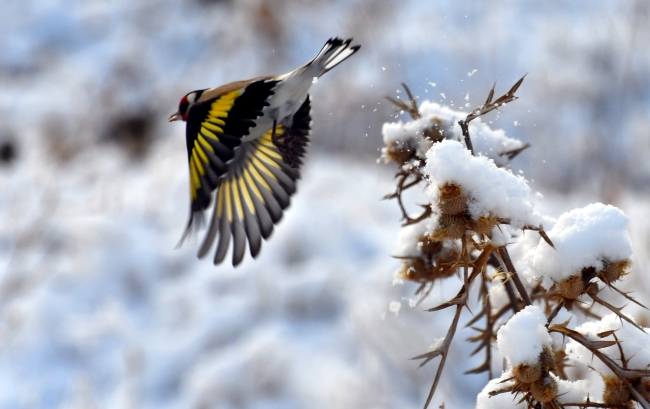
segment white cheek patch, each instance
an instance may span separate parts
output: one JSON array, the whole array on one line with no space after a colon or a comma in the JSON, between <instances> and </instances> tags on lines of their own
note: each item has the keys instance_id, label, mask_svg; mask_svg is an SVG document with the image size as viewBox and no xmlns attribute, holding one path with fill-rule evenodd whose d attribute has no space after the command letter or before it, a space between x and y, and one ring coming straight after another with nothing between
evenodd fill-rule
<instances>
[{"instance_id":1,"label":"white cheek patch","mask_svg":"<svg viewBox=\"0 0 650 409\"><path fill-rule=\"evenodd\" d=\"M187 95L187 100L189 104L193 104L195 102L196 98L196 92L195 94L194 92Z\"/></svg>"}]
</instances>

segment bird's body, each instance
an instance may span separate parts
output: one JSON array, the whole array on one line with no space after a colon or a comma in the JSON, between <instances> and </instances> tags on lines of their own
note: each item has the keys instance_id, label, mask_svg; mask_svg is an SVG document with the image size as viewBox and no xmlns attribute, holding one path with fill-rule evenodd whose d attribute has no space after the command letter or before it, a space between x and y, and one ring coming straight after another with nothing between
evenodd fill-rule
<instances>
[{"instance_id":1,"label":"bird's body","mask_svg":"<svg viewBox=\"0 0 650 409\"><path fill-rule=\"evenodd\" d=\"M360 46L350 46L351 39L345 40L335 38L329 40L313 60L284 75L260 77L231 83L215 88L190 92L181 99L178 110L168 121L186 120L186 138L190 171L191 212L184 238L209 206L216 190L216 202L204 241L199 251L199 257L204 257L218 236L218 241L214 263L219 264L225 257L232 237L234 243L233 265L239 264L243 258L247 241L252 256L256 258L261 246L261 239L268 238L290 200L290 196L295 193L301 159L305 152L311 125L309 89L315 80L356 52Z\"/></svg>"}]
</instances>

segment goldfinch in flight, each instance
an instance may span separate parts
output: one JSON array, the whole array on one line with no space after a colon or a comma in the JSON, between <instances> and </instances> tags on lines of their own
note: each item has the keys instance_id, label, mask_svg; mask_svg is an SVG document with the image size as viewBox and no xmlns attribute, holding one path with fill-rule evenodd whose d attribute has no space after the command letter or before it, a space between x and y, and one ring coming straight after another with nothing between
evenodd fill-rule
<instances>
[{"instance_id":1,"label":"goldfinch in flight","mask_svg":"<svg viewBox=\"0 0 650 409\"><path fill-rule=\"evenodd\" d=\"M215 266L225 259L232 237L233 245L232 262L235 267L243 260L247 242L252 258L259 254L262 239L267 239L289 205L291 195L295 193L302 157L305 153L311 124L309 88L318 78L354 54L361 46L350 46L352 39L333 38L328 41L313 60L284 75L260 77L248 80L234 82L215 88L192 91L181 99L178 111L169 117L169 122L180 120L186 121L186 141L188 153L191 206L189 220L181 241L203 220L203 211L210 206L214 191L216 199L208 229L198 252L199 258L205 257L214 242L218 238L214 260Z\"/></svg>"}]
</instances>

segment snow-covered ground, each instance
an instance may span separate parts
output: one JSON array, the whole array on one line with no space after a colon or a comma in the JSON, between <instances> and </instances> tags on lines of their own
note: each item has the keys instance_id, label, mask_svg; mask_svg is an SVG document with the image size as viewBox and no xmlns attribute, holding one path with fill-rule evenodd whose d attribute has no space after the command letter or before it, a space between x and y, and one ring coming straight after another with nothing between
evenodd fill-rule
<instances>
[{"instance_id":1,"label":"snow-covered ground","mask_svg":"<svg viewBox=\"0 0 650 409\"><path fill-rule=\"evenodd\" d=\"M399 229L396 204L380 200L391 188L391 172L377 164L356 164L333 157L310 158L293 204L256 261L249 259L238 269L195 259L196 243L186 243L182 249L173 251L186 217L187 176L177 170L186 155L170 138L139 165L129 165L129 159L98 147L64 168L34 165L41 159L35 154L1 177L3 194L2 281L0 379L0 407L237 407L419 407L432 376L431 367L418 371L409 358L423 352L440 333L431 314L409 307L409 298L415 287L392 283L399 263L390 257ZM472 396L458 396L451 388L446 401L472 404Z\"/></svg>"}]
</instances>

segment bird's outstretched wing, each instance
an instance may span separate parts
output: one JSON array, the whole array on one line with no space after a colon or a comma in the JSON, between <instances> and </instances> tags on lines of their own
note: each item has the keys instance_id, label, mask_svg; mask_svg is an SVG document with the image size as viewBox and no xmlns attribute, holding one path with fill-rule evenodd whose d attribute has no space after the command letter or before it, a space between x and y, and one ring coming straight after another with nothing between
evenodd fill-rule
<instances>
[{"instance_id":1,"label":"bird's outstretched wing","mask_svg":"<svg viewBox=\"0 0 650 409\"><path fill-rule=\"evenodd\" d=\"M273 88L277 85L277 81L269 80L258 80L209 99L195 103L189 110L186 128L186 140L189 166L191 206L189 220L182 238L181 243L191 230L195 218L202 216L202 211L209 207L212 193L219 185L221 177L229 170L229 163L235 156L235 151L241 144L241 139L249 134L250 128L255 125L254 120L262 115L262 109L269 105L267 101L273 93Z\"/></svg>"},{"instance_id":2,"label":"bird's outstretched wing","mask_svg":"<svg viewBox=\"0 0 650 409\"><path fill-rule=\"evenodd\" d=\"M292 125L286 128L280 125L276 129L276 136L292 149L290 153L296 161L293 168L284 162L283 156L273 142L271 129L258 139L244 143L234 151L234 158L228 165L228 173L220 180L211 221L198 255L203 258L209 251L218 236L218 242L214 259L215 264L221 263L226 256L231 239L234 245L232 262L234 266L238 265L244 257L247 241L252 256L256 257L260 251L262 239L268 238L272 232L274 225L280 221L284 210L289 206L291 195L295 193L302 158L306 150L311 123L310 110L310 101L309 96L293 117Z\"/></svg>"}]
</instances>

